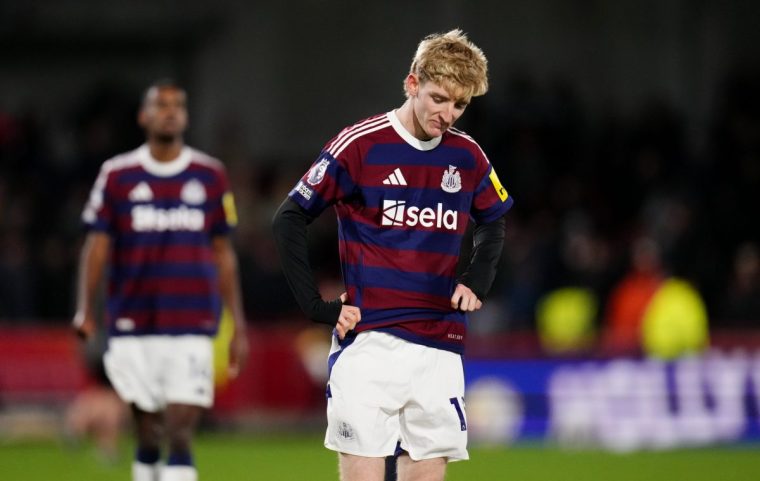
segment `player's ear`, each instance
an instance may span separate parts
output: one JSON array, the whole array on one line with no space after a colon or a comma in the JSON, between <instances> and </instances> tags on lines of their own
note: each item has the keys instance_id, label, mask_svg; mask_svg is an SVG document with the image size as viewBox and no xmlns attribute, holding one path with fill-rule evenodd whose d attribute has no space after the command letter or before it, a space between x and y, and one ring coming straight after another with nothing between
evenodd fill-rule
<instances>
[{"instance_id":1,"label":"player's ear","mask_svg":"<svg viewBox=\"0 0 760 481\"><path fill-rule=\"evenodd\" d=\"M147 119L146 115L145 110L144 108L140 108L137 114L137 121L138 125L142 128L146 128Z\"/></svg>"},{"instance_id":2,"label":"player's ear","mask_svg":"<svg viewBox=\"0 0 760 481\"><path fill-rule=\"evenodd\" d=\"M413 73L409 73L405 80L405 86L407 94L411 97L415 97L419 90L420 84L419 79L417 75Z\"/></svg>"}]
</instances>

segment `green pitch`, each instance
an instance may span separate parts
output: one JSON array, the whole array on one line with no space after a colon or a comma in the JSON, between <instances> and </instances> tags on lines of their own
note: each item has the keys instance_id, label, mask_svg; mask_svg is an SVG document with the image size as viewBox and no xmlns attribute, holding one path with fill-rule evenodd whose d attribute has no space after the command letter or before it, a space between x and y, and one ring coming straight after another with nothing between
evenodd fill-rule
<instances>
[{"instance_id":1,"label":"green pitch","mask_svg":"<svg viewBox=\"0 0 760 481\"><path fill-rule=\"evenodd\" d=\"M585 451L569 452L545 447L521 445L510 449L471 448L471 461L450 464L447 481L479 481L483 480L550 481L628 481L747 481L760 479L760 454L756 445L735 448L701 449L620 455ZM239 436L206 434L198 440L195 454L201 481L271 480L282 481L337 481L335 454L322 448L320 436ZM74 449L52 441L18 443L0 442L0 479L7 481L59 481L72 480L125 481L129 479L131 445L125 441L121 460L112 464L103 463L90 446Z\"/></svg>"}]
</instances>

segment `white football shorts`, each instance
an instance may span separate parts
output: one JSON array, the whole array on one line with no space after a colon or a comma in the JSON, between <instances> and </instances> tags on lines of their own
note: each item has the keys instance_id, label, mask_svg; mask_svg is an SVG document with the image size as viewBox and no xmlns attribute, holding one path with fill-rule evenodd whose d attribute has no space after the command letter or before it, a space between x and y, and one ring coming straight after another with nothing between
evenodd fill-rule
<instances>
[{"instance_id":1,"label":"white football shorts","mask_svg":"<svg viewBox=\"0 0 760 481\"><path fill-rule=\"evenodd\" d=\"M152 336L116 336L109 339L108 348L104 356L104 364L108 377L119 396L127 403L134 403L139 409L149 412L156 412L162 410L170 403L194 405L208 408L212 406L214 393L213 352L212 338L202 335L183 335L177 336L156 335Z\"/></svg>"},{"instance_id":2,"label":"white football shorts","mask_svg":"<svg viewBox=\"0 0 760 481\"><path fill-rule=\"evenodd\" d=\"M455 353L409 342L387 333L368 331L359 334L353 343L341 350L334 336L331 356L337 356L331 370L328 387L326 447L337 452L368 457L383 457L394 454L398 443L414 461L442 457L452 461L469 459L467 449L467 428L464 401L464 376L461 356Z\"/></svg>"}]
</instances>

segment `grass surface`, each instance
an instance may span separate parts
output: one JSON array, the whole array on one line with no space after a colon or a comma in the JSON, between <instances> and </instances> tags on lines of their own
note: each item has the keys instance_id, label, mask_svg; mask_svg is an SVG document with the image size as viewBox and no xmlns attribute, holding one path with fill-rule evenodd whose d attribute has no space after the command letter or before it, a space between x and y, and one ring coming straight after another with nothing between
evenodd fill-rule
<instances>
[{"instance_id":1,"label":"grass surface","mask_svg":"<svg viewBox=\"0 0 760 481\"><path fill-rule=\"evenodd\" d=\"M622 455L590 451L569 452L547 447L522 445L508 449L471 448L471 461L450 464L447 481L515 480L612 481L747 481L760 479L760 453L757 446L636 453ZM320 436L264 437L220 435L203 435L196 443L195 455L201 481L265 480L288 481L337 481L336 455L322 447ZM51 441L33 442L0 442L0 477L3 481L98 480L129 481L131 442L124 441L121 459L114 463L104 463L90 445L73 449Z\"/></svg>"}]
</instances>

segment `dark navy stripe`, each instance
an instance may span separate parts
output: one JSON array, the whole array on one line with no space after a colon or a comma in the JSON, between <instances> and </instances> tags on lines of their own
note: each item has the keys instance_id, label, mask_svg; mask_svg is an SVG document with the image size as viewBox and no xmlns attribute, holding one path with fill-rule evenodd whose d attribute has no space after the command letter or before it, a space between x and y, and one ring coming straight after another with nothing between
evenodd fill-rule
<instances>
[{"instance_id":1,"label":"dark navy stripe","mask_svg":"<svg viewBox=\"0 0 760 481\"><path fill-rule=\"evenodd\" d=\"M109 328L109 336L135 336L158 335L180 336L181 335L198 335L215 336L218 330L218 322L215 328L207 329L203 329L195 327L158 328L151 326L142 327L127 331L117 330L112 324Z\"/></svg>"},{"instance_id":2,"label":"dark navy stripe","mask_svg":"<svg viewBox=\"0 0 760 481\"><path fill-rule=\"evenodd\" d=\"M477 212L474 217L474 220L479 224L489 223L501 217L512 207L513 201L512 197L510 195L505 202L498 202L486 210Z\"/></svg>"},{"instance_id":3,"label":"dark navy stripe","mask_svg":"<svg viewBox=\"0 0 760 481\"><path fill-rule=\"evenodd\" d=\"M377 324L393 320L401 322L405 321L430 320L454 322L462 324L466 323L466 315L460 311L455 311L443 312L430 309L408 308L386 309L371 309L361 308L362 319L361 325Z\"/></svg>"},{"instance_id":4,"label":"dark navy stripe","mask_svg":"<svg viewBox=\"0 0 760 481\"><path fill-rule=\"evenodd\" d=\"M134 264L122 264L112 267L113 271L113 278L123 280L130 278L175 278L179 277L188 278L198 278L202 280L209 280L209 285L217 275L215 262L156 262L148 263L141 262Z\"/></svg>"},{"instance_id":5,"label":"dark navy stripe","mask_svg":"<svg viewBox=\"0 0 760 481\"><path fill-rule=\"evenodd\" d=\"M304 185L312 192L311 197L307 200L295 187L289 192L289 197L310 214L314 216L319 216L330 204L323 199L312 187L304 183Z\"/></svg>"},{"instance_id":6,"label":"dark navy stripe","mask_svg":"<svg viewBox=\"0 0 760 481\"><path fill-rule=\"evenodd\" d=\"M416 292L444 297L450 296L453 292L455 279L454 277L415 272L409 272L386 268L362 266L360 273L357 269L347 269L345 273L349 276L345 279L347 285L367 287L376 287Z\"/></svg>"},{"instance_id":7,"label":"dark navy stripe","mask_svg":"<svg viewBox=\"0 0 760 481\"><path fill-rule=\"evenodd\" d=\"M208 233L204 231L165 231L161 232L124 232L120 233L116 243L118 249L134 247L161 246L179 246L183 245L199 247L208 245L210 239Z\"/></svg>"},{"instance_id":8,"label":"dark navy stripe","mask_svg":"<svg viewBox=\"0 0 760 481\"><path fill-rule=\"evenodd\" d=\"M437 166L445 168L452 164L464 170L476 168L476 160L472 152L466 148L441 145L429 151L420 151L405 143L389 144L375 144L369 151L364 159L365 163L372 165L386 165L401 166L405 165L424 166Z\"/></svg>"},{"instance_id":9,"label":"dark navy stripe","mask_svg":"<svg viewBox=\"0 0 760 481\"><path fill-rule=\"evenodd\" d=\"M365 205L371 207L383 208L383 200L397 200L406 201L407 208L412 206L420 208L430 207L435 210L438 203L443 204L444 210L452 210L467 213L472 202L473 196L472 192L446 193L440 187L434 188L422 188L406 187L402 190L392 190L386 187L368 187L366 186L361 188Z\"/></svg>"},{"instance_id":10,"label":"dark navy stripe","mask_svg":"<svg viewBox=\"0 0 760 481\"><path fill-rule=\"evenodd\" d=\"M207 295L209 296L187 295L170 295L142 296L136 295L125 298L112 298L109 302L109 308L122 312L129 311L137 311L152 310L161 311L184 310L193 310L207 312L216 312L221 304L221 298L217 295Z\"/></svg>"},{"instance_id":11,"label":"dark navy stripe","mask_svg":"<svg viewBox=\"0 0 760 481\"><path fill-rule=\"evenodd\" d=\"M340 349L333 353L328 356L328 379L329 379L332 369L339 357L344 351L344 350L354 342L356 338L356 333L350 333L341 341L339 341ZM332 335L337 336L336 330Z\"/></svg>"},{"instance_id":12,"label":"dark navy stripe","mask_svg":"<svg viewBox=\"0 0 760 481\"><path fill-rule=\"evenodd\" d=\"M422 252L432 252L453 255L459 255L461 246L462 236L454 231L450 233L417 230L413 231L403 228L394 229L389 227L377 228L360 222L356 222L346 219L341 219L341 228L339 232L342 240L346 241L377 245L385 248L401 250L410 250Z\"/></svg>"},{"instance_id":13,"label":"dark navy stripe","mask_svg":"<svg viewBox=\"0 0 760 481\"><path fill-rule=\"evenodd\" d=\"M137 203L127 200L113 203L113 211L118 215L131 215L132 209L136 206L152 206L161 209L168 209L181 207L183 206L189 209L201 209L206 215L218 209L221 204L221 199L212 199L199 205L187 204L173 196L172 198L159 199L145 203Z\"/></svg>"}]
</instances>

